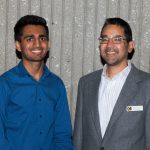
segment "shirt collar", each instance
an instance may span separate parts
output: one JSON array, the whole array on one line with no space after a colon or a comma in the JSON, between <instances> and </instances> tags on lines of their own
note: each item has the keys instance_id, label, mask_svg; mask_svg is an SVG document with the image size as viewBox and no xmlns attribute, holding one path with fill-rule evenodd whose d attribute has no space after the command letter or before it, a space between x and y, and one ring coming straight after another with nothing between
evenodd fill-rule
<instances>
[{"instance_id":1,"label":"shirt collar","mask_svg":"<svg viewBox=\"0 0 150 150\"><path fill-rule=\"evenodd\" d=\"M20 61L17 67L18 67L18 71L21 76L31 76L26 69L23 64L22 61ZM47 66L45 64L44 67L44 72L42 76L45 77L49 75L50 73L50 72Z\"/></svg>"},{"instance_id":2,"label":"shirt collar","mask_svg":"<svg viewBox=\"0 0 150 150\"><path fill-rule=\"evenodd\" d=\"M130 59L129 61L128 59L128 66L122 70L122 71L115 75L112 79L113 79L119 76L126 77L130 71L132 66L131 63ZM108 78L107 73L106 75L107 64L105 64L103 68L102 77Z\"/></svg>"}]
</instances>

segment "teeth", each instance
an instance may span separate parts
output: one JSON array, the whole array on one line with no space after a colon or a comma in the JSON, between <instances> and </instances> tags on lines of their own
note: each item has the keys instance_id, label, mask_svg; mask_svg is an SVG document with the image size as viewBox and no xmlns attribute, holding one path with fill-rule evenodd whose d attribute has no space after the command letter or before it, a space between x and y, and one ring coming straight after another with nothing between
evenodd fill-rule
<instances>
[{"instance_id":1,"label":"teeth","mask_svg":"<svg viewBox=\"0 0 150 150\"><path fill-rule=\"evenodd\" d=\"M31 52L35 53L40 53L42 51L38 50L35 50Z\"/></svg>"},{"instance_id":2,"label":"teeth","mask_svg":"<svg viewBox=\"0 0 150 150\"><path fill-rule=\"evenodd\" d=\"M111 51L106 53L110 54L114 54L116 52Z\"/></svg>"}]
</instances>

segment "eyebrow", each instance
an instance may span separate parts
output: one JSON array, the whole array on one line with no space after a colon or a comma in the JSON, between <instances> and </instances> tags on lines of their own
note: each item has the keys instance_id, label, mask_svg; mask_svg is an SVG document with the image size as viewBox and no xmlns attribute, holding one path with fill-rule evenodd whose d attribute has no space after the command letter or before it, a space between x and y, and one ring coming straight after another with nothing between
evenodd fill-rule
<instances>
[{"instance_id":1,"label":"eyebrow","mask_svg":"<svg viewBox=\"0 0 150 150\"><path fill-rule=\"evenodd\" d=\"M24 36L23 39L25 39L31 37L35 37L32 35L26 35L28 36Z\"/></svg>"},{"instance_id":2,"label":"eyebrow","mask_svg":"<svg viewBox=\"0 0 150 150\"><path fill-rule=\"evenodd\" d=\"M34 35L27 35L22 38L24 39L28 39L26 38L34 37ZM43 34L39 35L39 37L44 37L48 38L47 35L41 35Z\"/></svg>"},{"instance_id":3,"label":"eyebrow","mask_svg":"<svg viewBox=\"0 0 150 150\"><path fill-rule=\"evenodd\" d=\"M111 36L114 37L124 37L126 35L113 35L115 36ZM101 37L108 37L108 35L101 35Z\"/></svg>"}]
</instances>

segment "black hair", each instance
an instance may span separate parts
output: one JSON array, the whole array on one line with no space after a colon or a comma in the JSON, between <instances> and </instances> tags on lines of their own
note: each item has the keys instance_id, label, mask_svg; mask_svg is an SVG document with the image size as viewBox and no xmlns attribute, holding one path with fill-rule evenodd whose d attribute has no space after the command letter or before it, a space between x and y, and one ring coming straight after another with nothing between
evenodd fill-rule
<instances>
[{"instance_id":1,"label":"black hair","mask_svg":"<svg viewBox=\"0 0 150 150\"><path fill-rule=\"evenodd\" d=\"M127 42L133 41L132 40L132 31L130 25L124 20L120 18L114 17L116 18L108 18L106 19L101 31L101 35L102 33L104 28L108 25L116 25L122 27L124 29L124 33L127 40Z\"/></svg>"},{"instance_id":2,"label":"black hair","mask_svg":"<svg viewBox=\"0 0 150 150\"><path fill-rule=\"evenodd\" d=\"M27 25L40 25L44 27L46 31L46 34L49 41L49 31L46 20L43 18L39 16L33 15L26 15L22 17L21 17L17 22L14 28L14 37L15 41L21 41L22 32L24 27Z\"/></svg>"}]
</instances>

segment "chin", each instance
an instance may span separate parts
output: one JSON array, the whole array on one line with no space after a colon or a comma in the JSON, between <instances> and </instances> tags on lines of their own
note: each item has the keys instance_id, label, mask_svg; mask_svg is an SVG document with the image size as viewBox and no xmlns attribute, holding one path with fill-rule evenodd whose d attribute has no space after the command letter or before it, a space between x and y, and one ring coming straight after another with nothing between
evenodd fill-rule
<instances>
[{"instance_id":1,"label":"chin","mask_svg":"<svg viewBox=\"0 0 150 150\"><path fill-rule=\"evenodd\" d=\"M115 66L119 64L118 62L110 62L106 61L106 64L109 66Z\"/></svg>"}]
</instances>

